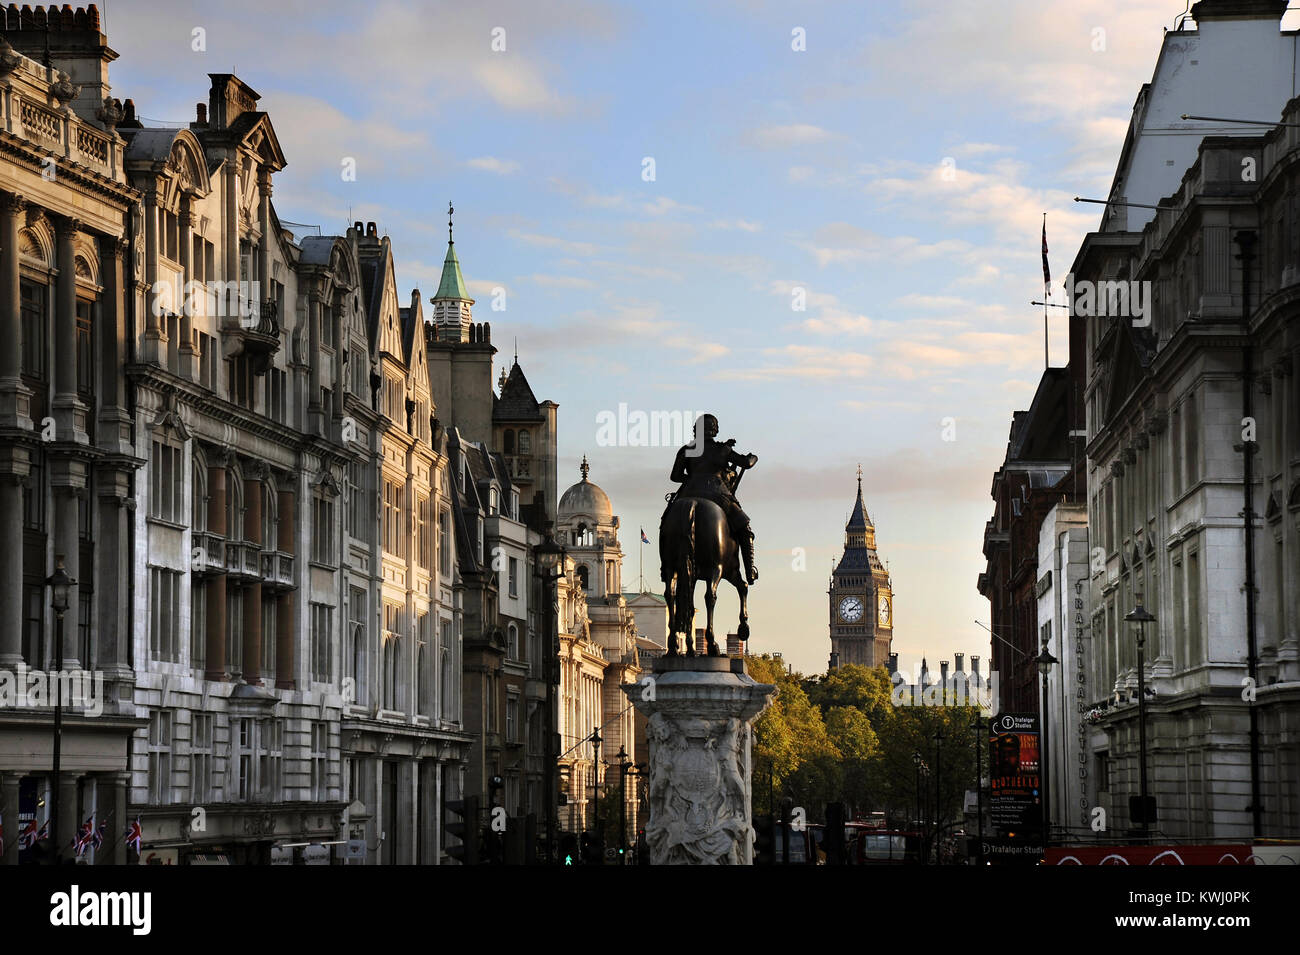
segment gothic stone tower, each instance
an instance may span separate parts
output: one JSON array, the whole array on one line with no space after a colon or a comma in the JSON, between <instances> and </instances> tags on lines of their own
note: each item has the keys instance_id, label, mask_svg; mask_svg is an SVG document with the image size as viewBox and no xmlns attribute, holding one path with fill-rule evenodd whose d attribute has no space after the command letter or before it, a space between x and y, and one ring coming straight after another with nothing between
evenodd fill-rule
<instances>
[{"instance_id":1,"label":"gothic stone tower","mask_svg":"<svg viewBox=\"0 0 1300 955\"><path fill-rule=\"evenodd\" d=\"M849 663L868 666L887 665L892 640L893 618L892 589L889 576L876 551L875 531L864 506L859 466L857 496L853 510L845 529L844 553L832 574L829 592L831 654L829 668Z\"/></svg>"}]
</instances>

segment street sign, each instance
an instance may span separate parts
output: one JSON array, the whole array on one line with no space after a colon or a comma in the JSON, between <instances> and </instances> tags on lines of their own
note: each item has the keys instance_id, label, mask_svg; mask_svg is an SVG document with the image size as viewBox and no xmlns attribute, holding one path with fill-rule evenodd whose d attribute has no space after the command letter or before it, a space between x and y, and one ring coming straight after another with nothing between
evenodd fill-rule
<instances>
[{"instance_id":1,"label":"street sign","mask_svg":"<svg viewBox=\"0 0 1300 955\"><path fill-rule=\"evenodd\" d=\"M616 848L606 848L604 852L604 858L609 861L613 861L617 858L618 852Z\"/></svg>"}]
</instances>

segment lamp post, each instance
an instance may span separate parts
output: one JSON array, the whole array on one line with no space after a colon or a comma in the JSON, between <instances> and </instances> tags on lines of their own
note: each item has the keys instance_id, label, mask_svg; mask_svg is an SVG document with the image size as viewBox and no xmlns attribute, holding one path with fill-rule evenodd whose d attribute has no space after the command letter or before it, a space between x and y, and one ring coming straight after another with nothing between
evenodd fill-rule
<instances>
[{"instance_id":1,"label":"lamp post","mask_svg":"<svg viewBox=\"0 0 1300 955\"><path fill-rule=\"evenodd\" d=\"M555 688L560 683L558 582L564 571L566 556L565 548L556 543L549 528L545 540L534 547L535 563L542 586L542 597L547 607L543 625L547 640L547 650L542 661L542 675L545 681L546 709L545 720L546 738L544 764L546 864L555 863L556 833L558 811L557 800L556 763L559 756L556 721Z\"/></svg>"},{"instance_id":2,"label":"lamp post","mask_svg":"<svg viewBox=\"0 0 1300 955\"><path fill-rule=\"evenodd\" d=\"M1135 594L1135 608L1125 615L1125 621L1137 624L1138 717L1139 725L1139 803L1141 807L1141 823L1143 842L1148 841L1150 809L1147 792L1145 712L1145 662L1144 658L1145 626L1148 622L1154 623L1156 619L1143 605L1143 594L1139 592Z\"/></svg>"},{"instance_id":3,"label":"lamp post","mask_svg":"<svg viewBox=\"0 0 1300 955\"><path fill-rule=\"evenodd\" d=\"M1040 784L1043 802L1043 828L1044 850L1048 846L1050 839L1050 766L1048 754L1049 721L1048 704L1049 686L1048 679L1053 665L1059 662L1051 653L1048 646L1045 642L1037 659L1037 664L1042 680L1042 714L1040 732Z\"/></svg>"},{"instance_id":4,"label":"lamp post","mask_svg":"<svg viewBox=\"0 0 1300 955\"><path fill-rule=\"evenodd\" d=\"M935 845L935 864L941 864L939 837L943 821L942 816L941 785L941 744L944 738L941 727L932 737L935 743L936 766L935 773L935 800L934 823Z\"/></svg>"},{"instance_id":5,"label":"lamp post","mask_svg":"<svg viewBox=\"0 0 1300 955\"><path fill-rule=\"evenodd\" d=\"M621 745L617 755L620 766L620 809L619 852L619 864L623 865L626 847L626 780L630 762L625 746Z\"/></svg>"},{"instance_id":6,"label":"lamp post","mask_svg":"<svg viewBox=\"0 0 1300 955\"><path fill-rule=\"evenodd\" d=\"M982 781L982 748L984 744L981 712L977 709L975 723L971 726L975 731L975 746L977 761L977 827L979 850L978 855L981 865L984 860L983 837Z\"/></svg>"},{"instance_id":7,"label":"lamp post","mask_svg":"<svg viewBox=\"0 0 1300 955\"><path fill-rule=\"evenodd\" d=\"M60 676L62 669L64 630L64 615L70 604L70 590L77 582L65 572L63 554L57 554L55 558L55 571L45 580L51 589L51 606L56 616L55 639L55 669L54 680L56 689L52 749L52 796L50 806L49 829L54 851L53 859L57 865L62 849L58 830L61 781L62 691L63 682Z\"/></svg>"},{"instance_id":8,"label":"lamp post","mask_svg":"<svg viewBox=\"0 0 1300 955\"><path fill-rule=\"evenodd\" d=\"M920 804L920 771L922 763L922 757L919 751L914 751L912 758L915 773L914 794L914 824L919 826L921 813Z\"/></svg>"},{"instance_id":9,"label":"lamp post","mask_svg":"<svg viewBox=\"0 0 1300 955\"><path fill-rule=\"evenodd\" d=\"M589 738L593 748L592 775L592 805L591 828L594 837L600 837L599 794L599 784L600 746L603 741L599 733L598 725Z\"/></svg>"}]
</instances>

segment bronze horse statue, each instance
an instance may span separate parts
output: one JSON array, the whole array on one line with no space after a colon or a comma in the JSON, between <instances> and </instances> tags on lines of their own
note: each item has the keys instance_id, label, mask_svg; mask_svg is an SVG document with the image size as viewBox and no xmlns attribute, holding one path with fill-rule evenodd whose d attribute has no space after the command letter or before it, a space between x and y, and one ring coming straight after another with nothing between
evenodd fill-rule
<instances>
[{"instance_id":1,"label":"bronze horse statue","mask_svg":"<svg viewBox=\"0 0 1300 955\"><path fill-rule=\"evenodd\" d=\"M713 500L679 493L671 496L660 526L660 557L670 629L667 656L677 656L677 634L685 635L685 656L696 656L692 629L695 583L703 581L705 585L707 655L723 656L715 640L713 621L718 588L722 579L730 582L738 593L740 604L738 635L742 641L749 638L747 606L748 583L743 571L739 544L732 532L724 509ZM727 471L725 482L734 493L744 470L732 465Z\"/></svg>"}]
</instances>

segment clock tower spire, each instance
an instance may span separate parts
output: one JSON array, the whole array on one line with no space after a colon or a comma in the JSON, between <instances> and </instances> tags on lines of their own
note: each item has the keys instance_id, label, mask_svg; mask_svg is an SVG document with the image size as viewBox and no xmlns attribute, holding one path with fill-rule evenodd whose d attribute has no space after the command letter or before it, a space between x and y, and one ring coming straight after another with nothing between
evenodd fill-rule
<instances>
[{"instance_id":1,"label":"clock tower spire","mask_svg":"<svg viewBox=\"0 0 1300 955\"><path fill-rule=\"evenodd\" d=\"M888 572L877 554L875 530L865 506L862 488L862 470L859 464L857 471L857 494L845 531L843 554L832 572L829 594L830 612L831 666L854 664L869 666L885 665L889 659L893 622L893 594Z\"/></svg>"}]
</instances>

